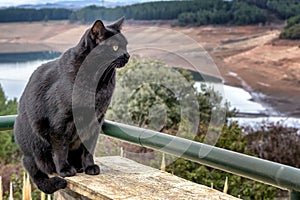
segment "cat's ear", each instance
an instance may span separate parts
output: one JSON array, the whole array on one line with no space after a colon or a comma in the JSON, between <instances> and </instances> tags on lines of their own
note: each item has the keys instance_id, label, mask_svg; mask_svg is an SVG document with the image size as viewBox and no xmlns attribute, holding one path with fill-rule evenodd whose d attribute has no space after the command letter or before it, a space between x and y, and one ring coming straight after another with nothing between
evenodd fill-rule
<instances>
[{"instance_id":1,"label":"cat's ear","mask_svg":"<svg viewBox=\"0 0 300 200\"><path fill-rule=\"evenodd\" d=\"M97 20L93 25L91 29L91 35L92 39L101 38L103 38L104 35L107 30L106 29L102 21L101 20Z\"/></svg>"},{"instance_id":2,"label":"cat's ear","mask_svg":"<svg viewBox=\"0 0 300 200\"><path fill-rule=\"evenodd\" d=\"M125 20L125 17L123 17L119 19L115 22L107 26L107 27L115 30L119 32L121 31L123 24Z\"/></svg>"}]
</instances>

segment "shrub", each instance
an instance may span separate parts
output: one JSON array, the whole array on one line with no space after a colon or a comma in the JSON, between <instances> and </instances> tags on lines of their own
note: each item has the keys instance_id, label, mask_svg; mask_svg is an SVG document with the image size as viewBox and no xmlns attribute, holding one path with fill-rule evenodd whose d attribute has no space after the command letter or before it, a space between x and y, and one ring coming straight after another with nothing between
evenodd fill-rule
<instances>
[{"instance_id":1,"label":"shrub","mask_svg":"<svg viewBox=\"0 0 300 200\"><path fill-rule=\"evenodd\" d=\"M0 139L0 163L5 164L12 163L19 159L20 157L20 153L18 150L16 143L14 142L13 131L5 131L0 133L1 134ZM0 116L14 114L18 113L17 112L17 101L16 99L12 100L8 100L0 84Z\"/></svg>"},{"instance_id":2,"label":"shrub","mask_svg":"<svg viewBox=\"0 0 300 200\"><path fill-rule=\"evenodd\" d=\"M292 17L287 20L287 24L285 28L286 29L287 29L297 24L300 24L300 15L299 15Z\"/></svg>"},{"instance_id":3,"label":"shrub","mask_svg":"<svg viewBox=\"0 0 300 200\"><path fill-rule=\"evenodd\" d=\"M295 24L297 25L294 25L284 30L281 33L279 37L281 38L279 39L286 39L299 40L300 38L300 24Z\"/></svg>"},{"instance_id":4,"label":"shrub","mask_svg":"<svg viewBox=\"0 0 300 200\"><path fill-rule=\"evenodd\" d=\"M246 137L248 141L248 148L256 154L261 158L280 163L300 168L300 135L297 133L299 129L293 128L285 127L282 123L278 122L276 123L263 123L259 127L251 128L247 128L248 133Z\"/></svg>"}]
</instances>

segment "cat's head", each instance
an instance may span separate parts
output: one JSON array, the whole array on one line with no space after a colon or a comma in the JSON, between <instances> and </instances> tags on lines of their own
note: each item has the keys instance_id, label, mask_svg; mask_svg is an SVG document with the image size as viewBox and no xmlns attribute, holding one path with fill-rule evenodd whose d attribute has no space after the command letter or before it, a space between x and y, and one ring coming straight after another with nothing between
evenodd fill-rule
<instances>
[{"instance_id":1,"label":"cat's head","mask_svg":"<svg viewBox=\"0 0 300 200\"><path fill-rule=\"evenodd\" d=\"M109 25L105 26L103 22L100 20L95 21L92 27L88 29L84 36L83 41L84 46L87 50L91 51L96 48L99 49L103 49L104 53L112 55L116 58L113 63L117 68L123 67L128 61L130 56L127 50L127 41L125 37L121 32L122 27L124 22L124 17Z\"/></svg>"}]
</instances>

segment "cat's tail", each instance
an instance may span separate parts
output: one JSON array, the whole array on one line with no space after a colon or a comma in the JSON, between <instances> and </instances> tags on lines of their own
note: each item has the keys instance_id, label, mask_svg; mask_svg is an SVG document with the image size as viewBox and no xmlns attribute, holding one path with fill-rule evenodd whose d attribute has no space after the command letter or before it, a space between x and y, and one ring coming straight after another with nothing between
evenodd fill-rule
<instances>
[{"instance_id":1,"label":"cat's tail","mask_svg":"<svg viewBox=\"0 0 300 200\"><path fill-rule=\"evenodd\" d=\"M38 189L47 194L51 194L55 192L60 189L64 189L67 185L67 181L62 178L58 177L55 177L49 178L48 175L41 171L37 166L33 158L29 156L24 156L23 159L23 164L25 168L28 172L31 178L38 188Z\"/></svg>"}]
</instances>

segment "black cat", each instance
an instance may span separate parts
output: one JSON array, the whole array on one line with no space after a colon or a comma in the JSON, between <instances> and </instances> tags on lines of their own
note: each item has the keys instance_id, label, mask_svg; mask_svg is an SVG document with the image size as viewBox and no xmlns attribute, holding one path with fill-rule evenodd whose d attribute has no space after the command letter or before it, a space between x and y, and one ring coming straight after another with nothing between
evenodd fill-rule
<instances>
[{"instance_id":1,"label":"black cat","mask_svg":"<svg viewBox=\"0 0 300 200\"><path fill-rule=\"evenodd\" d=\"M94 149L100 129L104 119L104 115L110 103L115 85L115 74L116 68L123 67L128 61L130 57L126 50L127 42L126 38L120 33L124 18L123 18L112 24L105 27L101 20L96 21L92 27L85 32L78 45L66 51L59 59L42 65L33 73L29 81L19 102L18 115L15 125L14 133L16 141L23 153L23 164L34 182L41 191L49 194L66 187L67 183L63 178L57 177L48 178L48 174L56 173L62 177L73 176L78 172L85 172L86 174L95 175L100 173L100 167L94 164L93 155ZM94 115L96 120L92 119Z\"/></svg>"}]
</instances>

